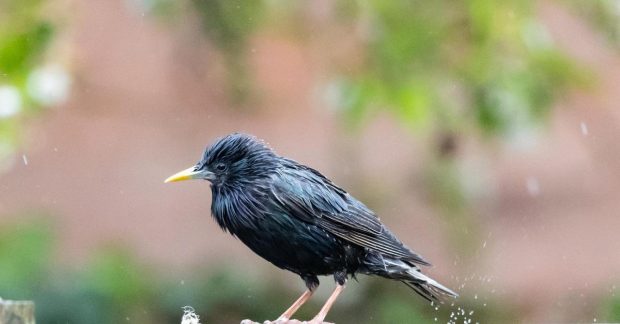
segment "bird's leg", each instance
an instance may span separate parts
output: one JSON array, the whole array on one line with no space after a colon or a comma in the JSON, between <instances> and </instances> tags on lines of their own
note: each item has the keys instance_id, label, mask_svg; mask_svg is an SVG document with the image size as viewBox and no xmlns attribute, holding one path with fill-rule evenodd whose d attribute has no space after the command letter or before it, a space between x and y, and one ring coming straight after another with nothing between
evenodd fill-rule
<instances>
[{"instance_id":1,"label":"bird's leg","mask_svg":"<svg viewBox=\"0 0 620 324\"><path fill-rule=\"evenodd\" d=\"M344 289L346 285L338 283L337 286L320 311L310 322L311 323L323 323L324 320L333 304L339 295Z\"/></svg>"},{"instance_id":2,"label":"bird's leg","mask_svg":"<svg viewBox=\"0 0 620 324\"><path fill-rule=\"evenodd\" d=\"M281 322L287 322L302 305L313 295L313 290L307 289L285 312L275 321L276 323Z\"/></svg>"}]
</instances>

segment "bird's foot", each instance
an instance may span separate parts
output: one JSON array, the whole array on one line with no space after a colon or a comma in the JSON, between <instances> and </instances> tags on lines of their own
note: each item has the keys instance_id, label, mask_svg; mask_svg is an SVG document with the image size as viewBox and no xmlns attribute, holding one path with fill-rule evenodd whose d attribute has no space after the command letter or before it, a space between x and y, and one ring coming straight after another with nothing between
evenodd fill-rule
<instances>
[{"instance_id":1,"label":"bird's foot","mask_svg":"<svg viewBox=\"0 0 620 324\"><path fill-rule=\"evenodd\" d=\"M291 319L286 316L280 316L279 318L272 322L266 324L285 324L289 322L290 320Z\"/></svg>"}]
</instances>

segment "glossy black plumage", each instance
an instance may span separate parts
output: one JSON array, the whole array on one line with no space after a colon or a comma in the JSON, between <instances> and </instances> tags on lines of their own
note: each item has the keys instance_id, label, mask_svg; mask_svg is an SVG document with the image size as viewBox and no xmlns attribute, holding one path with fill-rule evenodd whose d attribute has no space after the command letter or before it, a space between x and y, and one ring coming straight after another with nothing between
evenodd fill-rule
<instances>
[{"instance_id":1,"label":"glossy black plumage","mask_svg":"<svg viewBox=\"0 0 620 324\"><path fill-rule=\"evenodd\" d=\"M218 140L207 148L202 158L194 168L195 172L208 172L212 186L212 215L222 229L237 237L253 251L278 267L289 270L300 275L310 290L318 286L318 275L333 275L338 284L344 284L347 276L359 273L380 276L401 281L429 300L437 299L440 295L456 296L456 294L420 272L418 265L430 265L427 261L404 245L384 226L370 209L333 183L317 171L292 160L278 156L260 140L246 134L232 134Z\"/></svg>"}]
</instances>

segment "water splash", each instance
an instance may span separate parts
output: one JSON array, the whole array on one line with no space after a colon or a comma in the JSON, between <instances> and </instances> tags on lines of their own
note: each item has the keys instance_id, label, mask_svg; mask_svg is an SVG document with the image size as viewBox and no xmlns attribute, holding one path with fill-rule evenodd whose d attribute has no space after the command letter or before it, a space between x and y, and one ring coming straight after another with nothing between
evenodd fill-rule
<instances>
[{"instance_id":1,"label":"water splash","mask_svg":"<svg viewBox=\"0 0 620 324\"><path fill-rule=\"evenodd\" d=\"M200 324L199 317L195 312L194 308L190 306L185 306L183 307L184 315L183 313L181 324Z\"/></svg>"}]
</instances>

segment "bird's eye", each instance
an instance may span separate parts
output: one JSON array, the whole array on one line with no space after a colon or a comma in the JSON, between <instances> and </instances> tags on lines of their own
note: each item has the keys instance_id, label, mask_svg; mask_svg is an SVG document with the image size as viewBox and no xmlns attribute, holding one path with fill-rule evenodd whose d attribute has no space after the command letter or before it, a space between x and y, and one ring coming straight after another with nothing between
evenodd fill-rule
<instances>
[{"instance_id":1,"label":"bird's eye","mask_svg":"<svg viewBox=\"0 0 620 324\"><path fill-rule=\"evenodd\" d=\"M217 171L222 171L226 170L226 165L223 163L217 163L215 167Z\"/></svg>"}]
</instances>

